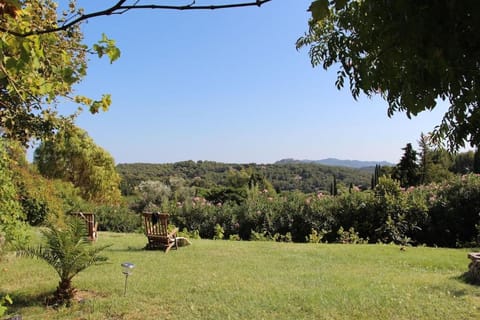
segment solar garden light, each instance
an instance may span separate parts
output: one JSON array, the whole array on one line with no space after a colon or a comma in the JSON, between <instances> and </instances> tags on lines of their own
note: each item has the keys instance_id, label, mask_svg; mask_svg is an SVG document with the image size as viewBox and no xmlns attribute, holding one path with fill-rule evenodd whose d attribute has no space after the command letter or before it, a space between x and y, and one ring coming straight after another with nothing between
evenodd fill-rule
<instances>
[{"instance_id":1,"label":"solar garden light","mask_svg":"<svg viewBox=\"0 0 480 320\"><path fill-rule=\"evenodd\" d=\"M127 286L127 282L128 276L132 274L133 272L133 268L136 266L132 263L128 262L125 262L121 264L122 268L122 272L125 276L125 282L124 293L124 297L126 294Z\"/></svg>"}]
</instances>

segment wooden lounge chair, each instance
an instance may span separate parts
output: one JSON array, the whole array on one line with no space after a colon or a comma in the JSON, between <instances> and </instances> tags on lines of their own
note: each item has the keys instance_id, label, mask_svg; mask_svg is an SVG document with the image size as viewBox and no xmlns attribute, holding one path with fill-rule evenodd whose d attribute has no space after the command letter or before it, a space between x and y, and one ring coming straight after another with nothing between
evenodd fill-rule
<instances>
[{"instance_id":1,"label":"wooden lounge chair","mask_svg":"<svg viewBox=\"0 0 480 320\"><path fill-rule=\"evenodd\" d=\"M144 219L145 229L145 233L147 237L148 242L145 248L149 250L154 250L159 249L164 250L166 254L174 245L177 250L178 246L176 240L176 236L178 229L178 227L168 233L167 226L168 228L168 219L169 215L166 213L143 213Z\"/></svg>"},{"instance_id":2,"label":"wooden lounge chair","mask_svg":"<svg viewBox=\"0 0 480 320\"><path fill-rule=\"evenodd\" d=\"M85 221L87 230L88 239L91 241L96 241L98 237L97 229L98 227L98 222L95 222L95 216L93 213L75 212L71 214L73 215L81 218Z\"/></svg>"}]
</instances>

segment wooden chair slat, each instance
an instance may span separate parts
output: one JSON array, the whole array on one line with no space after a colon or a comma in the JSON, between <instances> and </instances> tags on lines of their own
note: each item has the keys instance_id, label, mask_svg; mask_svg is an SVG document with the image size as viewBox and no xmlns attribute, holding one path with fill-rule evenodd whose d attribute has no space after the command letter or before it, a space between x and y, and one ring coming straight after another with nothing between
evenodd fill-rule
<instances>
[{"instance_id":1,"label":"wooden chair slat","mask_svg":"<svg viewBox=\"0 0 480 320\"><path fill-rule=\"evenodd\" d=\"M91 241L96 241L98 237L98 233L97 230L98 226L98 222L95 222L95 217L94 213L88 212L73 212L72 215L76 216L85 220L87 230L88 238Z\"/></svg>"},{"instance_id":2,"label":"wooden chair slat","mask_svg":"<svg viewBox=\"0 0 480 320\"><path fill-rule=\"evenodd\" d=\"M178 229L178 227L168 233L168 219L169 215L166 213L156 213L146 212L148 213L143 213L145 230L145 235L147 236L148 242L145 249L155 250L156 249L164 250L166 254L174 245L176 249L178 248L176 240L176 236Z\"/></svg>"}]
</instances>

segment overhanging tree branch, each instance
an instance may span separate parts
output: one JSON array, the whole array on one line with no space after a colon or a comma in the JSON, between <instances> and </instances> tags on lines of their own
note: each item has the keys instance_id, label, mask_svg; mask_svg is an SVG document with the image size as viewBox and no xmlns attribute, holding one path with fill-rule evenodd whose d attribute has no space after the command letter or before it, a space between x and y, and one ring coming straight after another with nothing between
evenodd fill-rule
<instances>
[{"instance_id":1,"label":"overhanging tree branch","mask_svg":"<svg viewBox=\"0 0 480 320\"><path fill-rule=\"evenodd\" d=\"M119 15L131 10L147 9L178 10L182 11L187 10L214 10L245 7L255 6L259 7L268 2L273 0L258 0L247 2L241 2L213 5L197 5L195 1L185 5L170 5L148 4L138 4L139 0L130 5L126 4L127 0L119 0L116 4L109 8L102 10L86 14L80 14L75 18L66 20L58 26L44 29L33 30L28 32L19 32L5 28L0 26L0 31L19 37L27 37L33 35L37 35L65 31L81 22L92 18L117 14Z\"/></svg>"}]
</instances>

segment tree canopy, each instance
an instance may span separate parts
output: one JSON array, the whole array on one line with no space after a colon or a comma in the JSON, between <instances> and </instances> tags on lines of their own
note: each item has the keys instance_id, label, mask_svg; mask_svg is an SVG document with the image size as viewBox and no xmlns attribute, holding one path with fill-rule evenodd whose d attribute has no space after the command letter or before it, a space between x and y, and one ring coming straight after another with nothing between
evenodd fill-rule
<instances>
[{"instance_id":1,"label":"tree canopy","mask_svg":"<svg viewBox=\"0 0 480 320\"><path fill-rule=\"evenodd\" d=\"M105 95L97 100L79 95L73 95L73 86L80 81L86 75L88 54L96 52L99 56L108 55L112 61L118 58L120 53L114 42L105 36L91 49L82 44L83 36L77 24L66 31L34 35L27 37L18 36L12 33L27 33L36 28L55 26L57 22L57 2L49 0L37 0L11 1L1 0L0 5L0 128L3 135L25 143L32 137L41 138L54 132L66 118L58 115L57 104L67 99L85 105L93 114L107 109L110 104L110 95Z\"/></svg>"},{"instance_id":2,"label":"tree canopy","mask_svg":"<svg viewBox=\"0 0 480 320\"><path fill-rule=\"evenodd\" d=\"M437 142L445 141L451 149L457 149L468 143L473 146L480 144L480 32L480 1L458 1L442 0L420 1L407 1L315 0L310 7L312 17L309 22L309 31L297 41L297 48L308 47L312 65L316 66L320 65L325 69L338 68L336 85L339 90L348 81L351 93L356 100L362 92L368 96L379 95L388 102L388 115L392 116L395 112L405 112L409 117L418 115L422 111L434 109L442 99L450 105L440 124L434 128L434 137Z\"/></svg>"},{"instance_id":3,"label":"tree canopy","mask_svg":"<svg viewBox=\"0 0 480 320\"><path fill-rule=\"evenodd\" d=\"M70 182L80 189L84 199L98 203L115 204L120 202L121 196L119 186L120 182L120 178L115 168L114 160L109 153L94 143L85 131L77 127L71 125L65 127L56 134L54 139L43 142L35 151L34 158L34 162L37 166L40 173L49 178L55 178Z\"/></svg>"},{"instance_id":4,"label":"tree canopy","mask_svg":"<svg viewBox=\"0 0 480 320\"><path fill-rule=\"evenodd\" d=\"M400 161L395 168L392 176L399 181L400 186L405 187L413 186L417 185L420 181L419 172L419 167L417 163L417 153L412 147L411 143L407 143L407 145L401 149L405 151Z\"/></svg>"},{"instance_id":5,"label":"tree canopy","mask_svg":"<svg viewBox=\"0 0 480 320\"><path fill-rule=\"evenodd\" d=\"M24 237L23 222L21 221L25 220L25 215L22 211L22 208L18 200L17 194L13 178L14 173L10 167L8 151L9 145L4 139L0 137L0 254L2 251L2 240L13 241L20 240Z\"/></svg>"},{"instance_id":6,"label":"tree canopy","mask_svg":"<svg viewBox=\"0 0 480 320\"><path fill-rule=\"evenodd\" d=\"M171 176L184 179L187 185L207 189L214 189L219 186L223 191L227 188L243 188L247 186L253 187L255 185L262 190L267 189L270 193L298 190L305 193L310 193L328 190L334 174L337 178L338 183L346 186L352 183L356 185L365 187L369 186L371 171L344 167L335 167L311 163L254 164L234 164L205 161L186 161L170 164L153 164L143 163L119 164L116 168L122 178L122 191L126 194L130 194L142 181L157 180L171 186Z\"/></svg>"}]
</instances>

